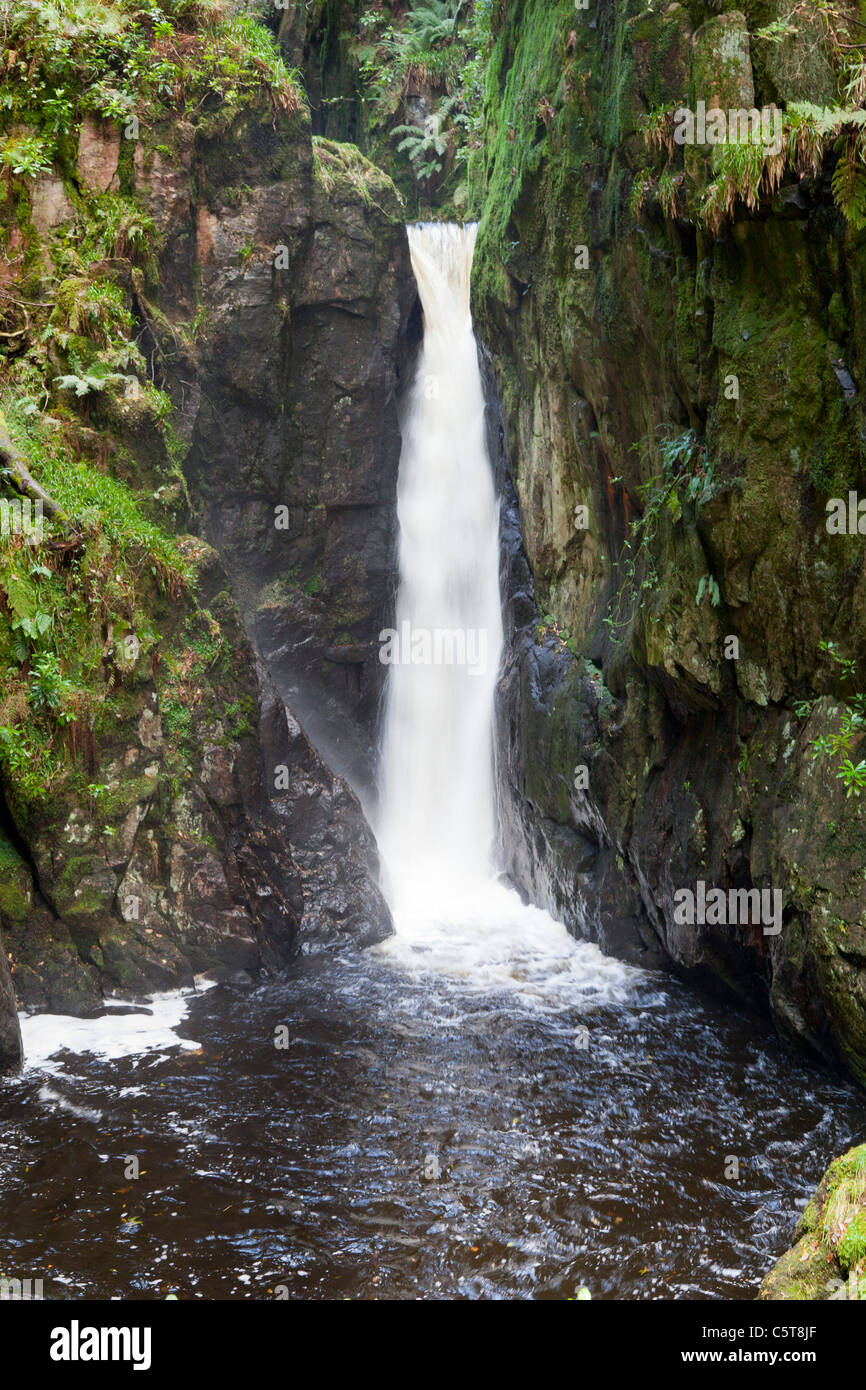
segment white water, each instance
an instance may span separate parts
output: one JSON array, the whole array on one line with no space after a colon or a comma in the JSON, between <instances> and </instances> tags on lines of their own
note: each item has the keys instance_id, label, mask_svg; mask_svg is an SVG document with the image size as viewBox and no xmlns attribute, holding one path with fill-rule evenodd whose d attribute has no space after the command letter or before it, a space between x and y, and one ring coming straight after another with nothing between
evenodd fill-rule
<instances>
[{"instance_id":1,"label":"white water","mask_svg":"<svg viewBox=\"0 0 866 1390\"><path fill-rule=\"evenodd\" d=\"M63 1053L79 1054L88 1053L109 1060L178 1048L193 1051L201 1047L199 1042L178 1036L175 1030L187 1016L191 1002L216 983L203 976L197 976L195 989L182 989L154 994L140 1004L141 1012L126 1012L132 1005L122 1005L124 1012L115 1012L109 1004L105 1013L95 1018L80 1018L63 1015L19 1013L24 1050L24 1068L63 1075Z\"/></svg>"},{"instance_id":2,"label":"white water","mask_svg":"<svg viewBox=\"0 0 866 1390\"><path fill-rule=\"evenodd\" d=\"M485 438L484 399L470 309L470 277L477 227L433 223L408 227L410 251L424 314L424 345L405 416L397 496L400 580L396 617L402 655L436 656L436 633L463 634L467 659L462 663L404 660L389 665L380 775L381 802L377 831L383 866L383 886L394 916L396 935L381 948L409 969L445 974L475 989L504 988L543 1006L558 1007L582 997L621 995L638 972L602 956L595 946L576 942L544 911L524 906L516 894L495 879L496 806L493 763L494 697L503 644L499 570L499 510ZM422 634L431 634L430 653L424 653Z\"/></svg>"},{"instance_id":3,"label":"white water","mask_svg":"<svg viewBox=\"0 0 866 1390\"><path fill-rule=\"evenodd\" d=\"M423 354L404 424L397 497L400 583L396 617L396 631L467 634L482 661L447 664L393 664L390 669L382 764L383 815L381 841L394 903L401 914L413 906L451 900L455 891L488 868L494 845L491 709L503 641L498 579L498 505L484 442L484 404L469 307L469 275L476 228L432 224L409 228L410 248L425 315Z\"/></svg>"}]
</instances>

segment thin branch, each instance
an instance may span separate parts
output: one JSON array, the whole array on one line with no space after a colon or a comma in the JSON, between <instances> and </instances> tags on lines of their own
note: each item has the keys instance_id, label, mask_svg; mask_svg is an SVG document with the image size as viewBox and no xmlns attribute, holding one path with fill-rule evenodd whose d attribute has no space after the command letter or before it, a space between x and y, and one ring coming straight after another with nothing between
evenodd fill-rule
<instances>
[{"instance_id":1,"label":"thin branch","mask_svg":"<svg viewBox=\"0 0 866 1390\"><path fill-rule=\"evenodd\" d=\"M45 513L50 518L70 522L63 509L41 486L31 475L26 461L10 437L4 413L0 409L0 462L8 471L12 484L22 495L41 502Z\"/></svg>"}]
</instances>

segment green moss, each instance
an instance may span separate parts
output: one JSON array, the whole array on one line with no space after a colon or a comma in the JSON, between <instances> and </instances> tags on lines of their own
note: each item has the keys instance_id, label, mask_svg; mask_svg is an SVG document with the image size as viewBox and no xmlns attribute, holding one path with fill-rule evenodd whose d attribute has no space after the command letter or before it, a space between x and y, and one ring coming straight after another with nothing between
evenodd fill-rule
<instances>
[{"instance_id":1,"label":"green moss","mask_svg":"<svg viewBox=\"0 0 866 1390\"><path fill-rule=\"evenodd\" d=\"M853 1270L858 1276L864 1272L859 1266L866 1258L866 1145L861 1145L835 1160L828 1169L802 1217L798 1230L800 1238L792 1250L785 1254L764 1281L761 1298L827 1300L840 1283L840 1277Z\"/></svg>"},{"instance_id":2,"label":"green moss","mask_svg":"<svg viewBox=\"0 0 866 1390\"><path fill-rule=\"evenodd\" d=\"M543 6L519 2L494 44L487 70L485 118L486 207L479 236L483 255L509 263L516 248L509 225L527 181L539 168L549 143L561 124L566 78L574 72L575 62L566 52L569 31L574 25L574 7L563 0L553 0ZM539 110L545 100L553 114L545 121ZM476 281L491 269L482 260ZM520 42L514 46L519 26Z\"/></svg>"},{"instance_id":3,"label":"green moss","mask_svg":"<svg viewBox=\"0 0 866 1390\"><path fill-rule=\"evenodd\" d=\"M181 703L166 698L161 705L161 716L164 732L167 738L176 745L182 745L188 742L192 724L192 713L190 709Z\"/></svg>"},{"instance_id":4,"label":"green moss","mask_svg":"<svg viewBox=\"0 0 866 1390\"><path fill-rule=\"evenodd\" d=\"M374 206L393 222L401 222L404 217L402 198L392 181L382 169L366 158L356 146L313 137L313 169L315 178L329 202L334 203L359 201L366 207Z\"/></svg>"},{"instance_id":5,"label":"green moss","mask_svg":"<svg viewBox=\"0 0 866 1390\"><path fill-rule=\"evenodd\" d=\"M783 1255L762 1285L760 1298L767 1300L792 1301L827 1301L840 1274L839 1265L831 1259L828 1263L827 1252L810 1237L804 1237L792 1250Z\"/></svg>"},{"instance_id":6,"label":"green moss","mask_svg":"<svg viewBox=\"0 0 866 1390\"><path fill-rule=\"evenodd\" d=\"M223 710L224 718L229 722L229 736L231 740L239 741L254 734L256 730L258 721L258 712L256 702L251 696L243 696L240 700L227 704Z\"/></svg>"},{"instance_id":7,"label":"green moss","mask_svg":"<svg viewBox=\"0 0 866 1390\"><path fill-rule=\"evenodd\" d=\"M32 877L29 869L7 838L0 831L0 920L18 922L26 919L32 898Z\"/></svg>"},{"instance_id":8,"label":"green moss","mask_svg":"<svg viewBox=\"0 0 866 1390\"><path fill-rule=\"evenodd\" d=\"M111 904L111 894L93 885L82 883L87 878L103 870L104 866L100 856L94 854L68 855L61 870L52 885L52 900L59 913L69 922L78 922L107 912Z\"/></svg>"},{"instance_id":9,"label":"green moss","mask_svg":"<svg viewBox=\"0 0 866 1390\"><path fill-rule=\"evenodd\" d=\"M840 1263L846 1272L866 1256L866 1211L861 1211L854 1216L848 1226L838 1245L837 1252Z\"/></svg>"}]
</instances>

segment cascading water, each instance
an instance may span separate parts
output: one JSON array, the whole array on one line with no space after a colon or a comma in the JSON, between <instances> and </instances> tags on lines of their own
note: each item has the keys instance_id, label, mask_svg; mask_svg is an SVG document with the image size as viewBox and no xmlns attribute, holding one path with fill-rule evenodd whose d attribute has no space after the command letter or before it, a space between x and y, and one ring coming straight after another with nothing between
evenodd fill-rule
<instances>
[{"instance_id":1,"label":"cascading water","mask_svg":"<svg viewBox=\"0 0 866 1390\"><path fill-rule=\"evenodd\" d=\"M383 818L380 836L397 907L448 902L459 887L488 874L495 832L492 766L492 700L503 642L498 577L498 505L484 439L484 403L469 305L469 276L477 227L429 224L409 228L411 255L425 316L424 347L406 417L398 487L400 581L382 757Z\"/></svg>"},{"instance_id":2,"label":"cascading water","mask_svg":"<svg viewBox=\"0 0 866 1390\"><path fill-rule=\"evenodd\" d=\"M424 314L424 346L405 414L397 496L400 580L394 630L383 635L382 654L389 666L380 773L381 802L377 832L383 865L383 885L393 911L396 935L383 950L415 964L421 950L424 968L462 977L475 987L514 986L543 1003L569 996L623 991L638 973L602 956L595 947L576 943L547 913L527 906L497 879L494 858L496 815L493 767L494 697L503 641L499 570L499 506L485 440L484 397L470 310L470 274L478 226L431 223L408 227L411 256Z\"/></svg>"}]
</instances>

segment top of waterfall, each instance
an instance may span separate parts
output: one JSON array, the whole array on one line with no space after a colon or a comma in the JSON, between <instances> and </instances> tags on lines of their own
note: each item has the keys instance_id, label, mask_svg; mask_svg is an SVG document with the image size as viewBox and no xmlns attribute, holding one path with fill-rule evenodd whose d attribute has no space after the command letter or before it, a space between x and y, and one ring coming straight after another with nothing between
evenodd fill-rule
<instances>
[{"instance_id":1,"label":"top of waterfall","mask_svg":"<svg viewBox=\"0 0 866 1390\"><path fill-rule=\"evenodd\" d=\"M450 228L458 230L465 231L473 229L477 230L480 225L478 221L464 222L450 222L443 220L418 220L420 221L407 223L407 228Z\"/></svg>"},{"instance_id":2,"label":"top of waterfall","mask_svg":"<svg viewBox=\"0 0 866 1390\"><path fill-rule=\"evenodd\" d=\"M407 223L407 231L412 265L424 310L427 333L443 333L453 338L454 331L471 332L470 294L471 271L476 240L479 226L478 222L464 223L436 222Z\"/></svg>"}]
</instances>

